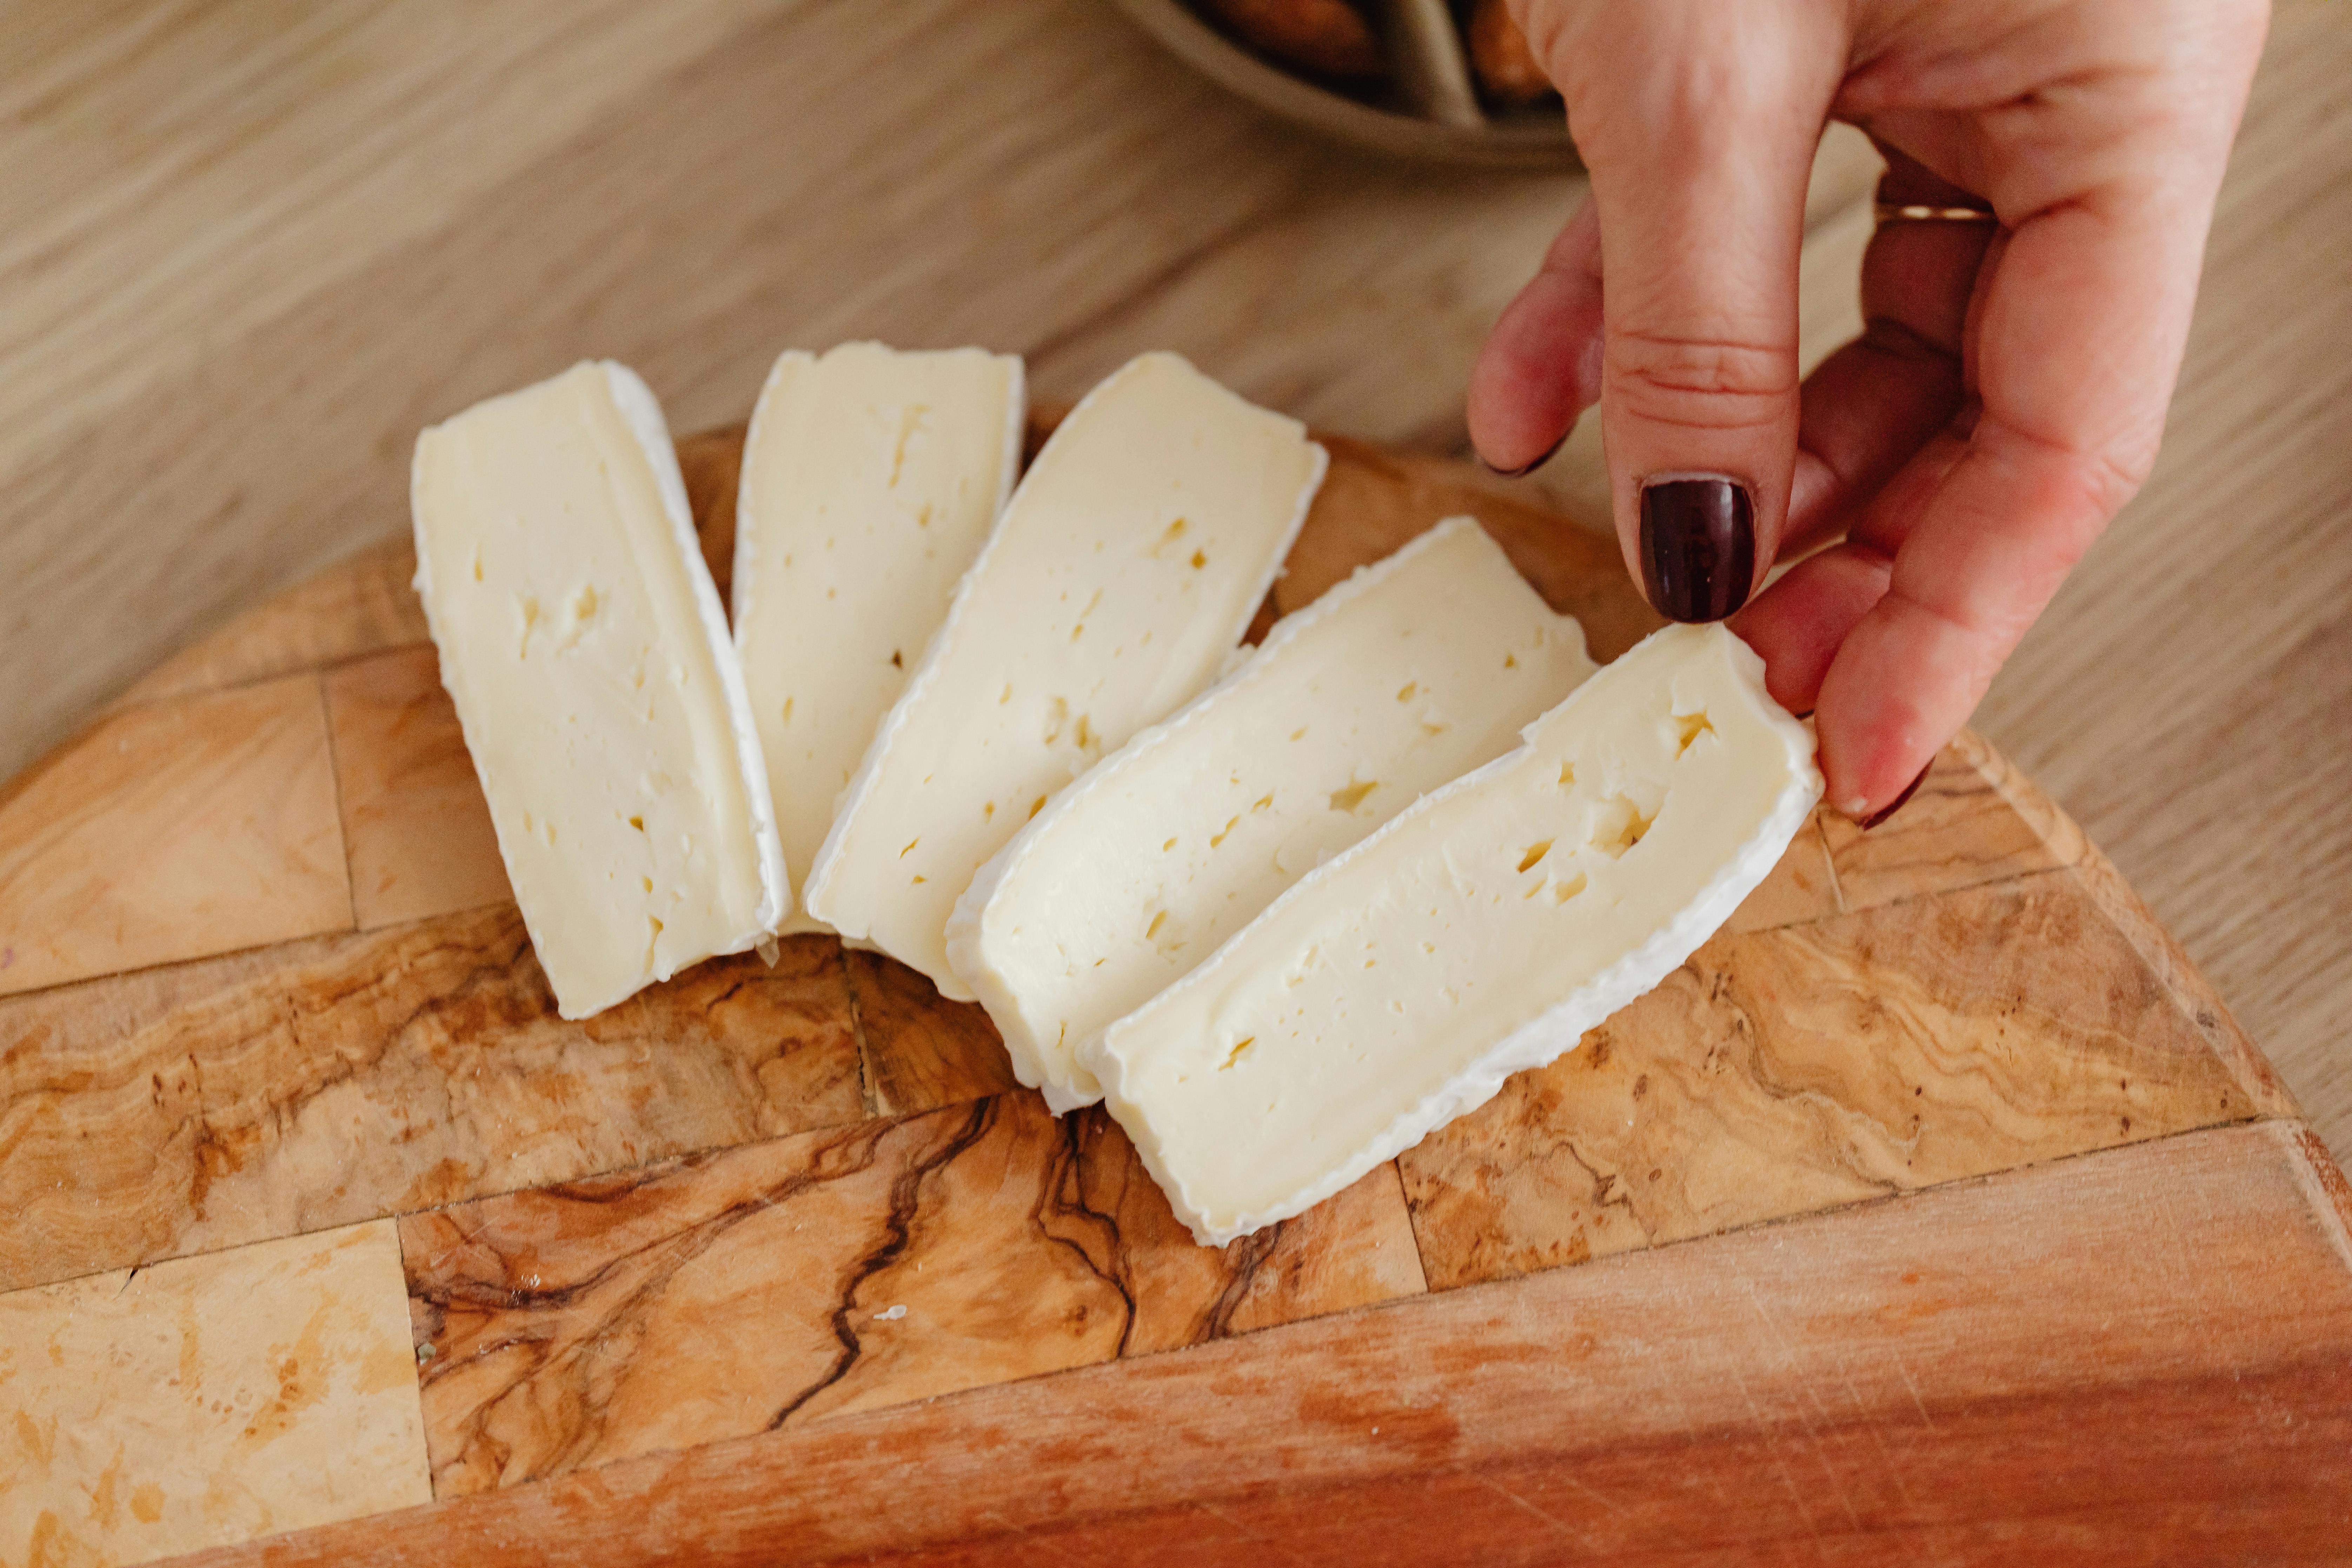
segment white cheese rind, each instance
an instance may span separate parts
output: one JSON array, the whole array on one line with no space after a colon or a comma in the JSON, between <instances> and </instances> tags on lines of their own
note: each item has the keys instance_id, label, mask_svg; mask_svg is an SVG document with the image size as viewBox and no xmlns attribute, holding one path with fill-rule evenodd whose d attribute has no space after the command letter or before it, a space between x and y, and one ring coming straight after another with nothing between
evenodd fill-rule
<instances>
[{"instance_id":1,"label":"white cheese rind","mask_svg":"<svg viewBox=\"0 0 2352 1568\"><path fill-rule=\"evenodd\" d=\"M411 468L418 590L520 906L564 1017L587 1016L702 958L758 946L785 910L789 891L757 741L720 604L700 553L675 454L652 394L624 366L590 361L540 384L483 403L421 434Z\"/></svg>"},{"instance_id":2,"label":"white cheese rind","mask_svg":"<svg viewBox=\"0 0 2352 1568\"><path fill-rule=\"evenodd\" d=\"M1428 796L1292 888L1184 979L1104 1032L1087 1056L1115 1116L1198 1241L1217 1246L1310 1207L1495 1094L1511 1073L1547 1063L1686 960L1770 871L1821 795L1811 733L1765 694L1760 659L1721 626L1672 626L1654 635L1528 727L1524 746Z\"/></svg>"},{"instance_id":3,"label":"white cheese rind","mask_svg":"<svg viewBox=\"0 0 2352 1568\"><path fill-rule=\"evenodd\" d=\"M787 864L803 871L814 863L843 795L880 725L942 622L956 586L985 542L1018 473L1024 410L1022 360L973 349L907 353L866 342L840 345L819 356L790 350L773 365L750 422L739 490L733 584L734 634L763 752ZM782 934L831 929L803 908L778 928Z\"/></svg>"},{"instance_id":4,"label":"white cheese rind","mask_svg":"<svg viewBox=\"0 0 2352 1568\"><path fill-rule=\"evenodd\" d=\"M1249 405L1170 353L1134 359L1090 392L1064 421L1019 484L913 677L876 735L807 878L805 905L849 941L874 946L928 975L947 998L971 1000L945 953L946 921L975 872L1052 795L1138 731L1163 718L1211 681L1270 588L1318 486L1328 460L1297 421Z\"/></svg>"},{"instance_id":5,"label":"white cheese rind","mask_svg":"<svg viewBox=\"0 0 2352 1568\"><path fill-rule=\"evenodd\" d=\"M1059 795L981 870L958 903L947 931L950 961L995 1020L1022 1083L1039 1088L1057 1114L1101 1099L1101 1089L1078 1055L1100 1030L1175 982L1301 876L1373 831L1423 794L1512 749L1523 726L1558 703L1594 671L1578 623L1549 609L1473 519L1449 519L1276 624L1255 655L1169 720L1142 732Z\"/></svg>"}]
</instances>

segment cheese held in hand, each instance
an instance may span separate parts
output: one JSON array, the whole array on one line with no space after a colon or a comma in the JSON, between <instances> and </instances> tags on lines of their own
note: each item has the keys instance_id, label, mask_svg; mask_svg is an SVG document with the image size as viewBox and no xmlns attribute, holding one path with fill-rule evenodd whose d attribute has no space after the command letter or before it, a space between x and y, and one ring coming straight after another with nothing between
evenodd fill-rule
<instances>
[{"instance_id":1,"label":"cheese held in hand","mask_svg":"<svg viewBox=\"0 0 2352 1568\"><path fill-rule=\"evenodd\" d=\"M418 590L532 944L566 1018L593 1014L703 958L755 947L782 917L790 899L761 760L720 605L696 537L674 451L652 395L631 371L612 363L586 363L544 383L483 403L421 434L411 473Z\"/></svg>"},{"instance_id":2,"label":"cheese held in hand","mask_svg":"<svg viewBox=\"0 0 2352 1568\"><path fill-rule=\"evenodd\" d=\"M1445 521L1278 624L1242 668L1162 724L1142 733L1058 796L975 877L949 926L950 956L996 1021L1019 1075L1060 1112L1100 1099L1100 1089L1077 1056L1101 1029L1180 978L1303 875L1374 830L1422 795L1511 749L1523 725L1555 705L1594 671L1576 621L1552 613L1473 520Z\"/></svg>"},{"instance_id":3,"label":"cheese held in hand","mask_svg":"<svg viewBox=\"0 0 2352 1568\"><path fill-rule=\"evenodd\" d=\"M1308 1208L1495 1094L1509 1073L1546 1063L1575 1046L1582 1033L1657 984L1712 934L1777 862L1821 795L1811 733L1764 692L1761 659L1723 627L1680 626L1656 632L1527 729L1524 745L1420 802L1289 889L1187 977L1108 1029L1087 1056L1111 1109L1175 1208L1202 1244L1221 1244Z\"/></svg>"},{"instance_id":4,"label":"cheese held in hand","mask_svg":"<svg viewBox=\"0 0 2352 1568\"><path fill-rule=\"evenodd\" d=\"M1115 372L1072 411L1024 477L903 695L883 721L806 879L806 907L847 939L875 947L928 975L950 999L972 999L949 964L944 931L953 906L978 869L1063 786L1138 731L1166 716L1208 684L1246 628L1298 530L1326 464L1298 422L1249 405L1170 353L1150 353Z\"/></svg>"},{"instance_id":5,"label":"cheese held in hand","mask_svg":"<svg viewBox=\"0 0 2352 1568\"><path fill-rule=\"evenodd\" d=\"M762 745L787 865L806 874L858 763L946 613L953 591L992 530L1017 471L1024 416L1022 361L977 350L898 352L871 342L839 345L820 356L788 351L774 364L750 423L739 493L733 589L735 637ZM781 926L783 932L827 929L803 910Z\"/></svg>"}]
</instances>

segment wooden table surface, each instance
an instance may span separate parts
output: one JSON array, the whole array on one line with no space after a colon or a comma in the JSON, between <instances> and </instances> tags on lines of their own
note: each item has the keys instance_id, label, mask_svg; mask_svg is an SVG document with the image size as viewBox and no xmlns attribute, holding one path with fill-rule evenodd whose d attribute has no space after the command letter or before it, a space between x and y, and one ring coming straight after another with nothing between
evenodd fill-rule
<instances>
[{"instance_id":1,"label":"wooden table surface","mask_svg":"<svg viewBox=\"0 0 2352 1568\"><path fill-rule=\"evenodd\" d=\"M405 527L406 454L421 424L593 353L636 364L683 431L740 419L776 350L871 335L910 345L975 342L1026 354L1038 396L1066 399L1135 350L1172 346L1246 394L1331 428L1445 452L1464 448L1460 390L1481 334L1581 193L1577 178L1415 169L1325 146L1197 81L1096 0L857 4L608 1L35 4L0 30L0 777L49 749L159 658L273 590ZM2284 0L2221 204L2189 361L2156 479L2083 567L1997 684L1977 723L2063 803L2144 894L2275 1062L2338 1158L2352 1156L2352 288L2351 16L2323 0ZM1867 226L1868 158L1835 141L1818 169L1806 271L1809 354L1853 329L1851 281ZM1581 440L1529 486L1591 514L1593 454Z\"/></svg>"}]
</instances>

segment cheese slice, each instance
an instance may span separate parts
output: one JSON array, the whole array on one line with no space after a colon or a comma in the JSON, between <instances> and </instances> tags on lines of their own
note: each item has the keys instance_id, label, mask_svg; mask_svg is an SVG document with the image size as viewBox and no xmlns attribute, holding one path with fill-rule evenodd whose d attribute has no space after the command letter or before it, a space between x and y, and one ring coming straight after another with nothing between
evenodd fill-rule
<instances>
[{"instance_id":1,"label":"cheese slice","mask_svg":"<svg viewBox=\"0 0 2352 1568\"><path fill-rule=\"evenodd\" d=\"M758 946L783 915L790 897L758 743L718 596L699 549L674 450L652 393L625 366L598 361L474 407L420 435L411 471L418 590L517 900L563 1017L586 1017L705 957Z\"/></svg>"},{"instance_id":2,"label":"cheese slice","mask_svg":"<svg viewBox=\"0 0 2352 1568\"><path fill-rule=\"evenodd\" d=\"M1077 1056L1097 1033L1182 976L1301 876L1376 829L1423 794L1510 750L1524 725L1559 702L1594 671L1578 623L1550 611L1474 520L1449 519L1276 625L1253 658L1167 721L1140 734L1057 796L975 876L947 927L950 959L996 1021L1018 1075L1060 1113L1101 1098L1100 1088Z\"/></svg>"},{"instance_id":3,"label":"cheese slice","mask_svg":"<svg viewBox=\"0 0 2352 1568\"><path fill-rule=\"evenodd\" d=\"M763 751L787 866L804 869L814 862L841 797L874 735L945 615L955 586L985 542L1017 474L1024 411L1022 360L973 349L908 353L866 342L837 346L819 357L793 350L776 361L751 417L739 489L733 590L734 633ZM779 929L785 933L830 929L802 909Z\"/></svg>"},{"instance_id":4,"label":"cheese slice","mask_svg":"<svg viewBox=\"0 0 2352 1568\"><path fill-rule=\"evenodd\" d=\"M979 868L1059 789L1138 731L1163 718L1213 680L1265 594L1303 520L1327 461L1297 422L1249 405L1171 353L1138 357L1095 388L1068 416L1023 479L918 669L876 737L807 878L806 906L847 939L877 948L930 977L945 997L972 999L949 965L944 931L954 903Z\"/></svg>"},{"instance_id":5,"label":"cheese slice","mask_svg":"<svg viewBox=\"0 0 2352 1568\"><path fill-rule=\"evenodd\" d=\"M1495 1094L1509 1073L1547 1063L1683 963L1772 868L1821 795L1811 733L1766 695L1760 660L1725 628L1673 626L1654 634L1528 727L1523 746L1428 796L1293 887L1187 977L1106 1030L1087 1058L1115 1115L1196 1239L1218 1245L1307 1209Z\"/></svg>"}]
</instances>

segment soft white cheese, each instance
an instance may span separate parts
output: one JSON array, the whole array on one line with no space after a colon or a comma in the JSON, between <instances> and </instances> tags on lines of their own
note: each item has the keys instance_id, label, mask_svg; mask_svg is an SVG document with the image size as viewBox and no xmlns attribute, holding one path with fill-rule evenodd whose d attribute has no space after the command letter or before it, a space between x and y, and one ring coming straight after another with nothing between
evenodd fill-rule
<instances>
[{"instance_id":1,"label":"soft white cheese","mask_svg":"<svg viewBox=\"0 0 2352 1568\"><path fill-rule=\"evenodd\" d=\"M1018 470L1024 410L1022 360L976 350L901 352L864 342L837 346L819 357L793 350L776 361L752 416L740 479L733 588L733 629L766 764L787 865L803 871L814 861L843 792L944 616L956 585L987 539ZM803 909L780 927L783 932L829 930Z\"/></svg>"},{"instance_id":2,"label":"soft white cheese","mask_svg":"<svg viewBox=\"0 0 2352 1568\"><path fill-rule=\"evenodd\" d=\"M852 941L868 943L928 975L946 997L972 999L948 964L944 931L955 901L977 871L1059 789L1139 730L1166 716L1212 680L1270 586L1324 472L1325 456L1296 421L1251 405L1170 353L1137 358L1093 390L1068 416L1025 474L905 692L883 721L806 879L807 909Z\"/></svg>"},{"instance_id":3,"label":"soft white cheese","mask_svg":"<svg viewBox=\"0 0 2352 1568\"><path fill-rule=\"evenodd\" d=\"M598 361L472 408L421 434L411 469L417 590L489 809L512 888L563 1017L585 1017L703 958L758 946L786 912L789 892L760 751L721 607L697 540L675 454L654 396L626 367Z\"/></svg>"},{"instance_id":4,"label":"soft white cheese","mask_svg":"<svg viewBox=\"0 0 2352 1568\"><path fill-rule=\"evenodd\" d=\"M1423 794L1510 750L1524 725L1561 700L1594 670L1577 622L1551 612L1474 520L1450 519L1277 624L1253 658L1167 721L1139 734L1057 796L975 876L947 927L950 959L997 1022L1019 1077L1062 1112L1102 1097L1077 1053L1099 1031L1180 978L1309 869L1367 836Z\"/></svg>"},{"instance_id":5,"label":"soft white cheese","mask_svg":"<svg viewBox=\"0 0 2352 1568\"><path fill-rule=\"evenodd\" d=\"M1674 626L1654 634L1528 728L1523 746L1428 796L1290 889L1189 975L1105 1031L1086 1056L1115 1115L1196 1239L1216 1245L1303 1211L1495 1094L1509 1073L1553 1060L1611 1013L1654 985L1712 934L1777 862L1822 792L1811 733L1764 692L1761 660L1721 626Z\"/></svg>"}]
</instances>

